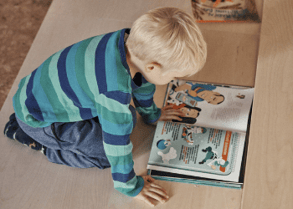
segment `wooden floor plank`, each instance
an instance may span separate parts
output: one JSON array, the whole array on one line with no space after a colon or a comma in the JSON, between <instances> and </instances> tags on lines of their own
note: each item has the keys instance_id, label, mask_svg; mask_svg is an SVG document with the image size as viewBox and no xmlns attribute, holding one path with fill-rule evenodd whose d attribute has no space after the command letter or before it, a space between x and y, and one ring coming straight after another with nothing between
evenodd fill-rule
<instances>
[{"instance_id":1,"label":"wooden floor plank","mask_svg":"<svg viewBox=\"0 0 293 209\"><path fill-rule=\"evenodd\" d=\"M255 95L252 117L247 166L245 181L243 204L243 209L277 209L293 208L292 190L293 164L293 139L292 135L293 119L293 91L292 87L293 81L293 4L291 0L274 1L270 0L264 0L263 19L260 38L260 44L258 62L256 74Z\"/></svg>"}]
</instances>

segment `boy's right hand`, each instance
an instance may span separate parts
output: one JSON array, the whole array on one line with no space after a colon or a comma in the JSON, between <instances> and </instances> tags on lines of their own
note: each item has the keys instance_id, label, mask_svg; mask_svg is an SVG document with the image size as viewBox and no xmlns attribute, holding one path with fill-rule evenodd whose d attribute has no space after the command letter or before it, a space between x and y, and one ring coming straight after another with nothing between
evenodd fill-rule
<instances>
[{"instance_id":1,"label":"boy's right hand","mask_svg":"<svg viewBox=\"0 0 293 209\"><path fill-rule=\"evenodd\" d=\"M157 120L160 121L170 121L175 120L182 121L182 118L179 117L186 117L186 116L181 110L177 109L173 109L173 105L168 105L164 107L161 110L161 115L159 119Z\"/></svg>"},{"instance_id":2,"label":"boy's right hand","mask_svg":"<svg viewBox=\"0 0 293 209\"><path fill-rule=\"evenodd\" d=\"M144 180L144 186L140 193L134 198L136 198L141 200L153 207L155 206L154 201L155 200L157 200L162 203L165 203L169 198L166 191L160 186L154 183L155 180L152 177L148 176L142 176L142 177Z\"/></svg>"}]
</instances>

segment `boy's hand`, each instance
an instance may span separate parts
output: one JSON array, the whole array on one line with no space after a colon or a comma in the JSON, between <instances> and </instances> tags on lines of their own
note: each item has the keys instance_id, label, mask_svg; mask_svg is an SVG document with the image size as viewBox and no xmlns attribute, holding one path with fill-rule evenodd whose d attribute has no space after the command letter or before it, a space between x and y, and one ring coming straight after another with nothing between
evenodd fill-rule
<instances>
[{"instance_id":1,"label":"boy's hand","mask_svg":"<svg viewBox=\"0 0 293 209\"><path fill-rule=\"evenodd\" d=\"M182 118L179 117L186 117L186 116L181 110L175 109L172 108L172 105L168 105L164 107L161 110L161 115L159 119L157 120L162 121L170 121L175 120L182 121Z\"/></svg>"},{"instance_id":2,"label":"boy's hand","mask_svg":"<svg viewBox=\"0 0 293 209\"><path fill-rule=\"evenodd\" d=\"M166 191L160 186L154 183L155 180L152 177L148 176L142 176L142 177L144 180L144 186L140 193L134 198L136 198L143 201L153 207L155 206L154 201L155 200L160 201L158 202L164 203L168 200L169 196L168 196Z\"/></svg>"}]
</instances>

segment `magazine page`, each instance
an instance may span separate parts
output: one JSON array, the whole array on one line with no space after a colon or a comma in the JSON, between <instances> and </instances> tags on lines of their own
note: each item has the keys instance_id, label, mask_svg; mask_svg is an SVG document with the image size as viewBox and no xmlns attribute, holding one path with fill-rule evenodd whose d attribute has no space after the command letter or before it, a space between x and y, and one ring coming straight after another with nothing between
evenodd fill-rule
<instances>
[{"instance_id":1,"label":"magazine page","mask_svg":"<svg viewBox=\"0 0 293 209\"><path fill-rule=\"evenodd\" d=\"M159 121L157 126L152 146L147 169L169 172L193 176L229 181L238 182L245 140L245 134L234 132L209 128L200 127L192 125Z\"/></svg>"},{"instance_id":2,"label":"magazine page","mask_svg":"<svg viewBox=\"0 0 293 209\"><path fill-rule=\"evenodd\" d=\"M205 127L228 130L238 132L246 132L250 109L251 107L254 94L254 88L247 88L232 86L215 85L190 81L178 80L174 80L169 83L166 94L164 105L172 105L174 109L179 109L186 114L182 121L173 121L176 122L180 122Z\"/></svg>"}]
</instances>

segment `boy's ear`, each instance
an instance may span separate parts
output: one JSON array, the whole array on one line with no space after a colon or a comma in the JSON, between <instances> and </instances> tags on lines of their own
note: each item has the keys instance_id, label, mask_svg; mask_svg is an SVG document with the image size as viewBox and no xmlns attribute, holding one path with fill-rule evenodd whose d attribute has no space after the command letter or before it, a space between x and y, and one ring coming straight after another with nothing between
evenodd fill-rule
<instances>
[{"instance_id":1,"label":"boy's ear","mask_svg":"<svg viewBox=\"0 0 293 209\"><path fill-rule=\"evenodd\" d=\"M152 72L154 69L156 71L161 69L162 68L161 64L160 64L156 62L152 62L145 65L145 72Z\"/></svg>"}]
</instances>

